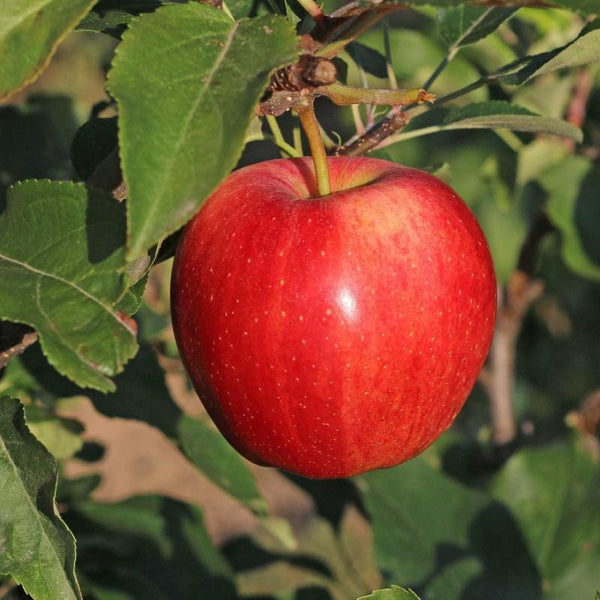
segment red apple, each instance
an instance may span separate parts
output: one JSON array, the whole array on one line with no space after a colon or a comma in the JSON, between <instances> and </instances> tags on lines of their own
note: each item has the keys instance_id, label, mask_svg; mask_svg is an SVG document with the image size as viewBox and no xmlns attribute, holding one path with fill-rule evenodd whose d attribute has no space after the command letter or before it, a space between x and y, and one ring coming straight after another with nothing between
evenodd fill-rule
<instances>
[{"instance_id":1,"label":"red apple","mask_svg":"<svg viewBox=\"0 0 600 600\"><path fill-rule=\"evenodd\" d=\"M179 351L195 388L219 429L234 447L250 460L313 478L345 477L406 461L426 448L452 423L473 386L489 348L495 320L496 284L488 247L472 213L452 189L430 174L374 158L330 158L332 195L318 197L310 158L275 160L252 165L233 173L216 191L185 230L176 253L172 283L172 316Z\"/></svg>"}]
</instances>

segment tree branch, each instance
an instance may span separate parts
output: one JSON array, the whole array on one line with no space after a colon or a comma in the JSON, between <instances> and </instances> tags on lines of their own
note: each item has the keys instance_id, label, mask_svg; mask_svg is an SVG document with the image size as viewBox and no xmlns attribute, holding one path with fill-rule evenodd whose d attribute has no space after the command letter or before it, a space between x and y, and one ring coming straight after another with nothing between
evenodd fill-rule
<instances>
[{"instance_id":1,"label":"tree branch","mask_svg":"<svg viewBox=\"0 0 600 600\"><path fill-rule=\"evenodd\" d=\"M540 213L533 221L521 248L516 270L511 276L505 289L499 288L499 302L496 328L492 342L488 364L481 374L479 379L489 395L492 430L492 437L495 444L502 446L510 443L516 438L517 430L513 407L514 370L517 340L527 311L531 304L543 294L544 283L533 278L540 242L553 228L545 213Z\"/></svg>"},{"instance_id":2,"label":"tree branch","mask_svg":"<svg viewBox=\"0 0 600 600\"><path fill-rule=\"evenodd\" d=\"M523 320L528 308L543 292L543 283L533 278L539 244L546 234L554 229L546 214L541 212L533 222L522 246L516 270L511 277L504 295L500 290L501 299L498 312L497 325L490 353L489 365L482 373L480 381L487 390L490 397L490 407L493 439L496 444L503 445L510 443L516 437L516 427L513 410L514 367L517 339L521 329ZM587 103L593 86L593 72L585 67L578 72L566 118L568 122L581 126L585 120ZM600 423L600 392L588 398L578 413L572 413L570 417L578 428L597 428ZM564 140L571 150L575 150L575 142L571 140Z\"/></svg>"},{"instance_id":3,"label":"tree branch","mask_svg":"<svg viewBox=\"0 0 600 600\"><path fill-rule=\"evenodd\" d=\"M18 584L13 580L10 580L0 585L0 600L4 600L12 590L16 588Z\"/></svg>"},{"instance_id":4,"label":"tree branch","mask_svg":"<svg viewBox=\"0 0 600 600\"><path fill-rule=\"evenodd\" d=\"M517 270L513 273L505 290L499 289L500 300L496 328L490 352L487 382L487 390L489 394L493 442L498 445L505 445L513 441L516 436L517 431L513 408L514 372L517 339L522 327L523 320L530 305L541 296L544 288L543 282L533 279L522 271Z\"/></svg>"},{"instance_id":5,"label":"tree branch","mask_svg":"<svg viewBox=\"0 0 600 600\"><path fill-rule=\"evenodd\" d=\"M406 125L409 119L404 112L400 111L391 112L392 114L379 121L364 134L348 142L342 146L336 149L335 155L355 156L367 153L376 147L385 139Z\"/></svg>"},{"instance_id":6,"label":"tree branch","mask_svg":"<svg viewBox=\"0 0 600 600\"><path fill-rule=\"evenodd\" d=\"M20 324L3 321L0 324L0 369L4 368L12 358L24 352L30 346L37 341L38 337L36 333L30 327Z\"/></svg>"},{"instance_id":7,"label":"tree branch","mask_svg":"<svg viewBox=\"0 0 600 600\"><path fill-rule=\"evenodd\" d=\"M567 110L565 120L579 127L582 126L585 120L587 109L587 105L594 83L594 71L589 68L582 68L577 73L569 106ZM576 143L574 139L564 139L565 145L572 151L575 149Z\"/></svg>"}]
</instances>

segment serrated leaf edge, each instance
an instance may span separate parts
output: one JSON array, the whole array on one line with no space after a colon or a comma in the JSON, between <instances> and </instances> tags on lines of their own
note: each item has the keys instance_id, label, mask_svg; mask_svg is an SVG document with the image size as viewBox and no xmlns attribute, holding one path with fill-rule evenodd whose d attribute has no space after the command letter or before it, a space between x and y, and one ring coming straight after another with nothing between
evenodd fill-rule
<instances>
[{"instance_id":1,"label":"serrated leaf edge","mask_svg":"<svg viewBox=\"0 0 600 600\"><path fill-rule=\"evenodd\" d=\"M60 368L47 349L45 341L45 336L36 329L41 347L50 364L61 373L65 374L78 385L85 387L91 387L104 392L110 392L116 389L115 385L100 367L79 354L69 343L65 341L54 328L57 337L65 347L76 356L78 360L85 364L105 382L105 386L94 386L80 378ZM120 326L124 328L135 338L136 332L128 326L125 320L121 319L114 308L127 292L127 287L113 306L106 304L71 282L53 274L45 273L27 264L0 253L0 259L22 266L31 271L58 281L71 287L103 308ZM17 182L9 187L8 191L15 190L33 183L46 183L72 189L82 188L87 189L85 184L67 181L57 181L46 179L31 179ZM121 372L124 366L137 353L137 345L131 354L127 353L122 355L122 359L115 361L117 366L114 374ZM20 323L36 328L33 323L25 320L16 320L6 314L2 317L12 321ZM116 269L112 271L125 277L124 273L126 266L121 269Z\"/></svg>"},{"instance_id":2,"label":"serrated leaf edge","mask_svg":"<svg viewBox=\"0 0 600 600\"><path fill-rule=\"evenodd\" d=\"M151 13L145 13L133 18L122 38L122 42L132 35L140 21L168 10L174 10L176 5L166 5ZM147 249L146 247L132 247L130 243L130 222L129 211L127 211L127 226L126 259L131 262L142 255ZM243 22L247 22L255 19L244 18L237 21L227 18L233 26L228 35L228 40L226 45L220 53L219 58L223 55L223 51L229 47L234 37L233 34ZM116 48L114 58L107 79L107 90L113 95L111 75L121 56L122 43ZM189 214L183 218L176 224L164 231L163 240L186 224L195 214ZM118 123L118 134L119 148L123 147L123 137L120 117ZM242 139L242 144L235 154L235 164L241 155L247 141ZM263 17L257 17L266 23L275 18L280 18L276 14ZM130 189L128 178L127 169L123 168L123 178L127 189ZM225 174L215 186L215 190L221 182L229 175ZM185 128L187 127L195 110L192 110ZM270 74L274 73L278 67L270 69ZM202 202L198 202L197 212L201 206ZM200 99L197 99L194 105L196 107ZM215 71L214 67L209 76ZM123 164L125 159L121 158ZM146 223L151 222L146 219ZM163 182L162 186L167 185Z\"/></svg>"},{"instance_id":3,"label":"serrated leaf edge","mask_svg":"<svg viewBox=\"0 0 600 600\"><path fill-rule=\"evenodd\" d=\"M27 431L43 451L51 460L55 468L53 498L53 513L64 527L64 530L73 542L75 555L76 557L76 540L73 534L64 521L57 510L55 501L58 482L58 472L56 466L56 461L53 456L46 448L33 434L28 426L24 408L20 401L5 396L0 398L0 403L9 400L13 400L18 403L18 413L22 420L25 426ZM34 517L39 524L39 528L52 549L54 551L54 546L48 536L39 515L39 512L32 502L24 487L17 467L2 437L0 435L0 449L3 449L14 472L16 477L20 483L26 497L32 509ZM70 583L75 583L76 587L74 591L76 598L81 598L81 591L76 579ZM27 586L20 582L27 593ZM54 552L59 563L61 558Z\"/></svg>"}]
</instances>

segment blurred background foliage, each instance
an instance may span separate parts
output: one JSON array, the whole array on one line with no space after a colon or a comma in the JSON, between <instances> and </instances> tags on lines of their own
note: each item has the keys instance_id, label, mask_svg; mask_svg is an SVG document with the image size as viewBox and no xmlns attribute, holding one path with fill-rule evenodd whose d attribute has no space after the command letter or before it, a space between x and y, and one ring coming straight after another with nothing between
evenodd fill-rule
<instances>
[{"instance_id":1,"label":"blurred background foliage","mask_svg":"<svg viewBox=\"0 0 600 600\"><path fill-rule=\"evenodd\" d=\"M78 541L78 574L86 598L97 600L159 599L348 600L395 583L411 587L426 600L538 600L591 599L600 584L600 476L597 434L581 432L581 412L599 410L600 370L600 174L600 69L592 66L549 73L520 88L497 82L458 99L452 106L488 100L509 100L544 115L565 118L580 77L589 79L582 143L575 148L557 137L496 130L454 130L403 140L374 151L372 155L436 173L454 187L475 212L490 244L500 282L509 283L531 224L558 197L573 200L574 210L565 221L558 213L551 219L556 229L542 239L533 275L545 285L524 317L516 351L514 405L519 431L516 440L500 448L492 442L487 388L478 384L452 429L421 457L403 466L345 481L311 481L245 463L216 435L185 377L174 343L169 314L169 260L150 271L140 311L135 314L142 351L116 380L117 391L108 395L82 390L53 370L36 344L11 361L1 374L0 394L22 399L30 428L59 461L58 507ZM110 35L77 30L66 38L43 77L0 107L0 182L2 195L13 182L27 178L72 179L86 177L114 145L116 108L103 87L117 39ZM522 9L490 35L461 51L431 88L440 97L517 58L561 46L579 34L583 18L567 11ZM436 8L400 10L387 19L395 73L401 87L420 87L447 53ZM347 82L356 86L387 87L383 27L377 25L339 57L348 65ZM353 111L318 102L318 116L330 138L346 140L356 132ZM281 156L276 145L267 139L247 143L239 165ZM0 586L0 599L27 597L8 578ZM568 253L568 236L576 235L584 249L584 260ZM279 119L283 135L290 140L295 122L288 113ZM337 7L328 0L324 7L328 13ZM369 120L368 109L360 108L363 121ZM94 22L88 18L83 29L94 29Z\"/></svg>"}]
</instances>

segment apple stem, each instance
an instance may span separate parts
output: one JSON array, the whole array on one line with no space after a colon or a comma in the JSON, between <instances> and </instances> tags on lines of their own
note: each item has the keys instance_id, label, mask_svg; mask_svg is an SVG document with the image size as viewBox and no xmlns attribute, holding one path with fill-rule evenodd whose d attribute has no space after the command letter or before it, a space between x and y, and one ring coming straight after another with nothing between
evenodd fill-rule
<instances>
[{"instance_id":1,"label":"apple stem","mask_svg":"<svg viewBox=\"0 0 600 600\"><path fill-rule=\"evenodd\" d=\"M328 196L331 192L331 187L328 160L318 121L317 121L314 109L314 98L306 98L305 102L300 103L295 107L300 119L301 124L309 143L310 150L313 160L315 171L319 196Z\"/></svg>"}]
</instances>

